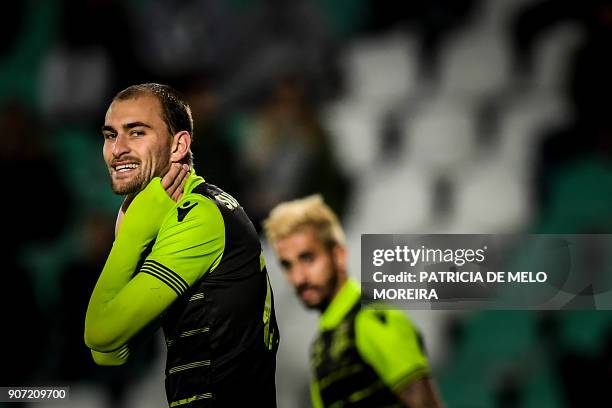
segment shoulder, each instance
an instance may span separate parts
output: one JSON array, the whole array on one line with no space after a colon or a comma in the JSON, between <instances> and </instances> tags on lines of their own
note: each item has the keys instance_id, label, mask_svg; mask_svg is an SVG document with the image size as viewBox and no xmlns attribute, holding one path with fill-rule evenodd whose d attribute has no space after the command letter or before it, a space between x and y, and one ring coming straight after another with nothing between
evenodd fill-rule
<instances>
[{"instance_id":1,"label":"shoulder","mask_svg":"<svg viewBox=\"0 0 612 408\"><path fill-rule=\"evenodd\" d=\"M364 308L360 310L355 319L355 329L356 343L361 350L368 349L382 349L398 347L403 348L420 343L418 332L409 318L403 311L396 310L369 308Z\"/></svg>"},{"instance_id":2,"label":"shoulder","mask_svg":"<svg viewBox=\"0 0 612 408\"><path fill-rule=\"evenodd\" d=\"M206 197L196 194L187 194L180 200L168 214L152 248L149 258L178 273L190 286L205 273L218 265L225 248L226 238L224 220L216 204Z\"/></svg>"},{"instance_id":3,"label":"shoulder","mask_svg":"<svg viewBox=\"0 0 612 408\"><path fill-rule=\"evenodd\" d=\"M403 311L395 310L369 309L365 308L360 311L356 318L356 346L359 353L364 360L373 367L387 385L393 389L427 375L429 368L421 337L410 320Z\"/></svg>"},{"instance_id":4,"label":"shoulder","mask_svg":"<svg viewBox=\"0 0 612 408\"><path fill-rule=\"evenodd\" d=\"M191 224L204 221L211 222L222 222L222 215L215 201L211 198L195 193L190 193L183 196L174 207L167 215L164 223L168 225L177 224Z\"/></svg>"},{"instance_id":5,"label":"shoulder","mask_svg":"<svg viewBox=\"0 0 612 408\"><path fill-rule=\"evenodd\" d=\"M223 237L225 228L223 216L215 202L208 198L199 194L192 193L184 195L181 199L166 216L158 236L158 242L170 240L172 242L178 241L174 238L180 238L185 242L191 242L190 237L198 242L202 242L202 237L207 236L211 239L214 237Z\"/></svg>"},{"instance_id":6,"label":"shoulder","mask_svg":"<svg viewBox=\"0 0 612 408\"><path fill-rule=\"evenodd\" d=\"M392 328L396 328L399 326L406 328L414 329L414 327L408 316L403 311L391 309L384 309L375 306L373 307L364 307L356 315L355 320L356 330L366 332L371 329Z\"/></svg>"}]
</instances>

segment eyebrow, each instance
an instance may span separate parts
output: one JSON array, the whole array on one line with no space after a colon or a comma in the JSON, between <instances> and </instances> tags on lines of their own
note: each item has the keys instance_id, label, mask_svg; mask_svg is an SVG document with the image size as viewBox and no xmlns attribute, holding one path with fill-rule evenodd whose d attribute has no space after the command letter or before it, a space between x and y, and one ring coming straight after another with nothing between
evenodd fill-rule
<instances>
[{"instance_id":1,"label":"eyebrow","mask_svg":"<svg viewBox=\"0 0 612 408\"><path fill-rule=\"evenodd\" d=\"M300 252L298 255L298 259L303 259L305 257L313 256L314 254L314 252L310 250L305 250L307 251Z\"/></svg>"},{"instance_id":2,"label":"eyebrow","mask_svg":"<svg viewBox=\"0 0 612 408\"><path fill-rule=\"evenodd\" d=\"M129 122L131 123L124 124L123 127L125 129L131 129L137 127L141 127L150 128L152 127L147 124L142 122Z\"/></svg>"},{"instance_id":3,"label":"eyebrow","mask_svg":"<svg viewBox=\"0 0 612 408\"><path fill-rule=\"evenodd\" d=\"M132 122L122 125L123 129L127 130L132 129L136 127L143 127L151 129L151 126L143 122L142 122L136 121L138 122ZM116 133L116 131L113 127L108 125L104 125L103 127L102 125L102 132L106 131L114 133Z\"/></svg>"}]
</instances>

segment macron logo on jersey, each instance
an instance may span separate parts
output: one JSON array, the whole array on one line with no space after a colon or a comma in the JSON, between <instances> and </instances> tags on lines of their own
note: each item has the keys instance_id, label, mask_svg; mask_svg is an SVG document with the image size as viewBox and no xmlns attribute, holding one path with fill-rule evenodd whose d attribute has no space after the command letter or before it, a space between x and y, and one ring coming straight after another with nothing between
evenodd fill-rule
<instances>
[{"instance_id":1,"label":"macron logo on jersey","mask_svg":"<svg viewBox=\"0 0 612 408\"><path fill-rule=\"evenodd\" d=\"M182 222L192 208L193 209L198 203L196 202L192 204L189 201L184 202L181 206L177 208L177 218L178 222Z\"/></svg>"}]
</instances>

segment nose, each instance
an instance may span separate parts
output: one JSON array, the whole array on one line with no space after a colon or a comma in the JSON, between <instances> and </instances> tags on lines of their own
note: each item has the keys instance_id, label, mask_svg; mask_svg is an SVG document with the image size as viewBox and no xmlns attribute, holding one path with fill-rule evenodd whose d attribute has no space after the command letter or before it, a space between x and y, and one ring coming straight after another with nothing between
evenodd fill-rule
<instances>
[{"instance_id":1,"label":"nose","mask_svg":"<svg viewBox=\"0 0 612 408\"><path fill-rule=\"evenodd\" d=\"M117 158L129 152L130 151L128 142L126 137L122 135L117 135L115 138L112 148L112 152L114 157Z\"/></svg>"},{"instance_id":2,"label":"nose","mask_svg":"<svg viewBox=\"0 0 612 408\"><path fill-rule=\"evenodd\" d=\"M298 287L306 283L307 283L307 277L305 272L302 267L296 265L291 272L290 276L290 280L293 286Z\"/></svg>"}]
</instances>

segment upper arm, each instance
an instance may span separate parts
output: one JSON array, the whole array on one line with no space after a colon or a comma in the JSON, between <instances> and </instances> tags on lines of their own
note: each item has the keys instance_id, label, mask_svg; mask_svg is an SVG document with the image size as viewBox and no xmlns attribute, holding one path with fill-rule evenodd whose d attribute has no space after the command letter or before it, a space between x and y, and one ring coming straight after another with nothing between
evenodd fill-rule
<instances>
[{"instance_id":1,"label":"upper arm","mask_svg":"<svg viewBox=\"0 0 612 408\"><path fill-rule=\"evenodd\" d=\"M215 204L204 198L192 197L181 201L181 206L187 201L191 207L184 218L178 219L176 210L171 211L164 221L151 252L138 272L105 306L104 317L96 320L96 324L86 331L88 335L87 342L91 349L106 352L114 350L124 345L135 335L161 315L177 298L183 294L208 271L217 266L223 253L225 242L223 219Z\"/></svg>"},{"instance_id":2,"label":"upper arm","mask_svg":"<svg viewBox=\"0 0 612 408\"><path fill-rule=\"evenodd\" d=\"M428 360L424 353L420 337L413 325L403 312L395 310L378 310L364 309L356 316L356 346L363 359L371 365L386 385L397 393L407 385L424 378L428 376L430 371Z\"/></svg>"},{"instance_id":3,"label":"upper arm","mask_svg":"<svg viewBox=\"0 0 612 408\"><path fill-rule=\"evenodd\" d=\"M219 263L225 247L225 228L222 215L215 203L210 200L199 195L191 194L182 199L176 209L168 215L161 229L150 254L145 261L140 271L155 277L172 289L179 296L197 281L206 273L214 269Z\"/></svg>"}]
</instances>

